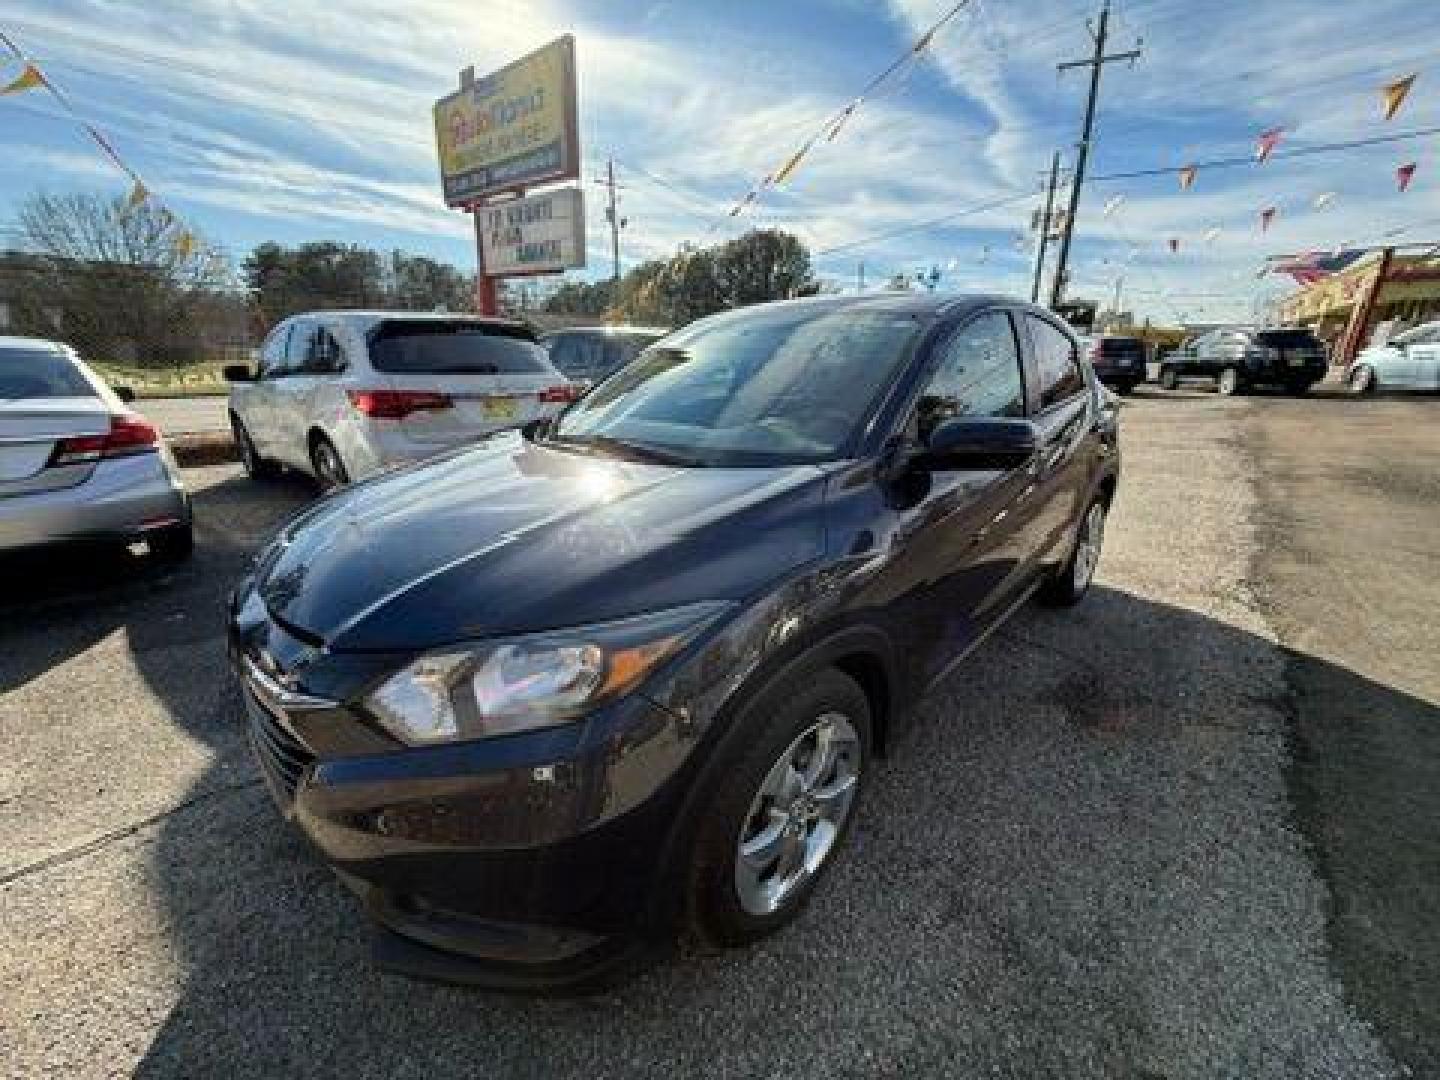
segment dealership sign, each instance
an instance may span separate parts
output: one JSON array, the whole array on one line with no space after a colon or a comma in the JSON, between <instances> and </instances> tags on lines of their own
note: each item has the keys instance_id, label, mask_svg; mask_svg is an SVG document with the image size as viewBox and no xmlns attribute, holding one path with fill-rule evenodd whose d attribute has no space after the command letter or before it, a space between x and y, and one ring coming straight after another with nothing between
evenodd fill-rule
<instances>
[{"instance_id":1,"label":"dealership sign","mask_svg":"<svg viewBox=\"0 0 1440 1080\"><path fill-rule=\"evenodd\" d=\"M582 267L585 262L585 237L582 194L579 189L565 188L480 207L477 213L484 272L492 276L518 276L560 272L569 267Z\"/></svg>"},{"instance_id":2,"label":"dealership sign","mask_svg":"<svg viewBox=\"0 0 1440 1080\"><path fill-rule=\"evenodd\" d=\"M576 123L574 39L568 34L488 76L471 81L462 78L461 90L435 103L434 119L444 198L450 206L466 206L489 195L534 184L578 177L579 150Z\"/></svg>"}]
</instances>

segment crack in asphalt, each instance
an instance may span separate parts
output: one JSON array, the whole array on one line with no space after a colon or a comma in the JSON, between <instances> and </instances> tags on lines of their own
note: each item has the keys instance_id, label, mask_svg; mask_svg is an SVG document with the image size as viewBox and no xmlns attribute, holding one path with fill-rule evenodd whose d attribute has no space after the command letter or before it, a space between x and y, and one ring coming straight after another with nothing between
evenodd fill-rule
<instances>
[{"instance_id":1,"label":"crack in asphalt","mask_svg":"<svg viewBox=\"0 0 1440 1080\"><path fill-rule=\"evenodd\" d=\"M51 854L33 862L0 873L0 887L8 886L14 882L72 862L105 849L117 841L129 837L195 806L224 796L251 789L264 783L260 778L201 791L174 805L140 820L105 832L82 843Z\"/></svg>"}]
</instances>

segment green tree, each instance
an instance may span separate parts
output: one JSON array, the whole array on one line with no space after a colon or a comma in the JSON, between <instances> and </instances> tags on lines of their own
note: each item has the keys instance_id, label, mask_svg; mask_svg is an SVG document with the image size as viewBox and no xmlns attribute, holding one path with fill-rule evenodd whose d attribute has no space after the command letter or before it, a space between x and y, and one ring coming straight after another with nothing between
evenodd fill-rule
<instances>
[{"instance_id":1,"label":"green tree","mask_svg":"<svg viewBox=\"0 0 1440 1080\"><path fill-rule=\"evenodd\" d=\"M386 306L407 310L426 310L469 311L474 308L474 277L466 275L453 266L422 256L411 256L397 250L391 253L385 282Z\"/></svg>"},{"instance_id":2,"label":"green tree","mask_svg":"<svg viewBox=\"0 0 1440 1080\"><path fill-rule=\"evenodd\" d=\"M319 309L381 307L388 300L380 254L358 245L344 245L331 242L312 242L289 248L269 241L258 246L244 262L243 273L265 322L268 326L296 312Z\"/></svg>"},{"instance_id":3,"label":"green tree","mask_svg":"<svg viewBox=\"0 0 1440 1080\"><path fill-rule=\"evenodd\" d=\"M716 277L727 307L735 307L787 298L796 294L811 282L811 267L808 249L798 237L780 230L753 230L721 246L714 254Z\"/></svg>"}]
</instances>

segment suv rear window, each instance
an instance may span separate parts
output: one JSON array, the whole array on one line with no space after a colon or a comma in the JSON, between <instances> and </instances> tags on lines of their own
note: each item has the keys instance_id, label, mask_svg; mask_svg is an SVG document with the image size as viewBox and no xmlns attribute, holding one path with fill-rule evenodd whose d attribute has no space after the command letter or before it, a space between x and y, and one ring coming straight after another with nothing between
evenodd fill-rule
<instances>
[{"instance_id":1,"label":"suv rear window","mask_svg":"<svg viewBox=\"0 0 1440 1080\"><path fill-rule=\"evenodd\" d=\"M1101 354L1109 356L1116 355L1130 356L1144 352L1143 342L1139 339L1127 337L1105 337L1100 340Z\"/></svg>"},{"instance_id":2,"label":"suv rear window","mask_svg":"<svg viewBox=\"0 0 1440 1080\"><path fill-rule=\"evenodd\" d=\"M1258 344L1263 347L1272 348L1320 348L1320 341L1308 330L1277 330L1259 332L1256 336Z\"/></svg>"},{"instance_id":3,"label":"suv rear window","mask_svg":"<svg viewBox=\"0 0 1440 1080\"><path fill-rule=\"evenodd\" d=\"M0 353L0 399L83 397L95 397L95 390L88 380L66 355L54 352L29 349L2 349Z\"/></svg>"},{"instance_id":4,"label":"suv rear window","mask_svg":"<svg viewBox=\"0 0 1440 1080\"><path fill-rule=\"evenodd\" d=\"M369 345L371 362L378 371L398 373L424 373L536 374L551 371L544 352L526 329L464 320L448 321L385 321L372 333Z\"/></svg>"}]
</instances>

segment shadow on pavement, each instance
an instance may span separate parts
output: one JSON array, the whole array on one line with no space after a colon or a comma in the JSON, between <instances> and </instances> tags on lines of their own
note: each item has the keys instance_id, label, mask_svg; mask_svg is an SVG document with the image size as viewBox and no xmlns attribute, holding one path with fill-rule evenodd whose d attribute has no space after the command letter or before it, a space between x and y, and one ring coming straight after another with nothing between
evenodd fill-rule
<instances>
[{"instance_id":1,"label":"shadow on pavement","mask_svg":"<svg viewBox=\"0 0 1440 1080\"><path fill-rule=\"evenodd\" d=\"M535 1001L414 983L371 967L361 912L254 785L163 822L148 854L152 892L164 908L180 982L175 1002L138 1071L143 1076L409 1075L568 1076L926 1075L955 1068L972 1075L1366 1075L1377 1066L1368 1036L1352 1024L1324 959L1326 903L1285 797L1287 712L1312 705L1286 693L1285 663L1273 644L1211 618L1101 587L1075 613L1023 612L928 699L876 777L852 845L798 925L749 952L669 959L603 997ZM1369 912L1391 939L1433 944L1440 918L1413 880L1436 853L1435 791L1417 793L1409 844L1396 850L1390 872L1407 896L1376 896ZM180 724L232 768L244 745L233 693L200 708L188 688L196 673L154 668L137 652L139 667ZM1347 977L1384 981L1428 1027L1409 1046L1411 1062L1440 1063L1434 1011L1440 998L1440 955L1417 949ZM1440 731L1440 710L1352 673L1317 662L1316 678L1356 721L1382 714ZM217 605L244 554L237 549L202 562L183 602ZM223 678L219 638L205 639L201 678Z\"/></svg>"}]
</instances>

